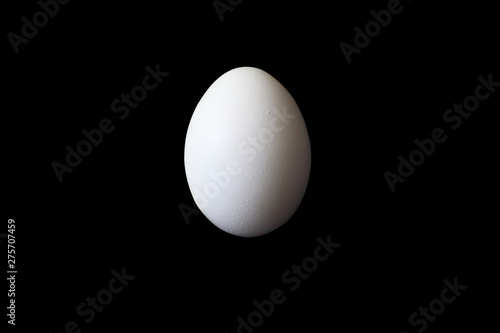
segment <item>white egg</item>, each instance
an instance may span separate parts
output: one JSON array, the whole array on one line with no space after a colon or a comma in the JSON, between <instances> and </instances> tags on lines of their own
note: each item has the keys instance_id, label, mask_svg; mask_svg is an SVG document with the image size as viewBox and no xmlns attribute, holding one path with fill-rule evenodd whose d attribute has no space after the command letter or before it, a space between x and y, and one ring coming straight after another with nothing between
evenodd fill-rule
<instances>
[{"instance_id":1,"label":"white egg","mask_svg":"<svg viewBox=\"0 0 500 333\"><path fill-rule=\"evenodd\" d=\"M294 99L280 83L265 71L251 67L241 67L226 72L211 85L199 102L193 114L187 131L184 157L186 176L190 190L199 209L217 227L231 234L246 237L255 237L271 232L289 220L298 207L304 195L308 183L311 163L311 153L309 137L303 117Z\"/></svg>"}]
</instances>

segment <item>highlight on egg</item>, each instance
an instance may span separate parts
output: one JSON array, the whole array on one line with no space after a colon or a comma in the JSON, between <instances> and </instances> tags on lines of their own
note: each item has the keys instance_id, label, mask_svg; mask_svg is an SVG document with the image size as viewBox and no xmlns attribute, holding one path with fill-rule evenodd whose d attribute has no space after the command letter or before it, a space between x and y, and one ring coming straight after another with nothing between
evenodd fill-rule
<instances>
[{"instance_id":1,"label":"highlight on egg","mask_svg":"<svg viewBox=\"0 0 500 333\"><path fill-rule=\"evenodd\" d=\"M302 115L295 101L288 91L274 78L263 70L252 67L241 67L230 70L221 76L210 86L196 106L188 127L185 144L184 159L187 182L196 204L209 221L222 230L231 234L243 237L254 237L266 234L280 227L290 219L300 205L308 184L311 165L311 150L308 132Z\"/></svg>"}]
</instances>

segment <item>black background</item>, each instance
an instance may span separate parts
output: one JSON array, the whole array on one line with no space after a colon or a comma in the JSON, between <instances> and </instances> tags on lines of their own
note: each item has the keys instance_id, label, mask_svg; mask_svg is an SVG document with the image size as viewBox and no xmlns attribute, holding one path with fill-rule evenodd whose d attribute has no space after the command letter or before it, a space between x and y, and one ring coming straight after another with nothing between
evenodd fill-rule
<instances>
[{"instance_id":1,"label":"black background","mask_svg":"<svg viewBox=\"0 0 500 333\"><path fill-rule=\"evenodd\" d=\"M61 332L68 321L76 321L84 332L173 329L184 332L236 332L238 315L245 318L254 308L251 301L268 299L272 289L282 289L288 298L255 332L282 332L300 330L309 332L416 331L408 322L408 316L440 295L444 278L469 286L428 328L427 332L484 331L493 323L498 310L488 302L496 303L494 266L498 264L494 232L498 219L497 162L498 122L492 119L498 110L498 90L454 131L442 121L443 112L474 92L479 74L500 81L498 42L499 20L492 3L452 2L438 6L433 1L403 1L403 11L348 64L338 45L343 41L353 45L354 26L362 27L371 20L370 11L385 9L388 1L339 1L334 3L245 0L221 20L209 1L164 3L140 1L108 3L76 1L61 6L58 14L15 54L6 36L2 45L3 60L3 201L1 233L7 231L7 218L16 219L17 301L16 329ZM266 236L248 239L229 235L216 228L202 214L190 216L188 225L179 210L179 204L193 206L184 171L183 158L185 134L194 109L207 88L224 72L239 66L255 66L268 72L286 87L299 105L308 129L312 150L312 167L309 185L301 206L287 224ZM398 155L407 156L415 147L413 140L428 138L435 127L445 128L448 139L392 194L383 176L385 171L397 172ZM80 131L95 128L103 117L112 119L116 129L60 183L51 168L52 161L64 162L66 144L74 147L83 137ZM142 82L146 66L157 66L171 74L122 122L110 111L110 103ZM330 236L342 246L292 293L281 279L282 273L312 254L318 237ZM88 325L74 312L77 305L107 286L112 269L122 270L137 277ZM30 18L39 8L35 0L3 4L2 17L4 37L10 32L20 33L23 15Z\"/></svg>"}]
</instances>

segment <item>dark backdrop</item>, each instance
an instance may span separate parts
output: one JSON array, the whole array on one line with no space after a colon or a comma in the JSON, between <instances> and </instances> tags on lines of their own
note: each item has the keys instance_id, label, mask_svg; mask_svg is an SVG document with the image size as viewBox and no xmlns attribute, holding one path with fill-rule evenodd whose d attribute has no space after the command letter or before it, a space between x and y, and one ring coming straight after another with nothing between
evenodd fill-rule
<instances>
[{"instance_id":1,"label":"dark backdrop","mask_svg":"<svg viewBox=\"0 0 500 333\"><path fill-rule=\"evenodd\" d=\"M237 332L239 315L246 320L255 309L254 299L266 305L272 291L279 288L286 298L254 332L359 332L363 331L424 332L486 331L497 314L493 268L497 260L494 228L498 220L497 162L498 122L494 121L500 91L494 92L454 131L443 119L444 112L475 92L479 75L500 82L498 42L499 27L493 4L472 2L440 4L430 1L402 1L390 23L348 62L339 45L343 42L354 45L355 29L374 19L370 12L387 9L389 1L339 1L331 3L251 0L233 1L222 22L211 1L166 3L139 1L114 3L72 1L59 7L59 12L15 53L8 34L21 34L24 15L30 22L41 6L33 0L3 4L3 104L3 206L0 232L6 233L8 218L16 223L16 328L20 331L60 332L73 320L83 332L125 331L133 328L142 331ZM312 145L312 167L309 185L301 206L287 224L266 236L248 239L223 233L195 210L185 177L183 161L184 139L191 115L206 89L223 73L238 66L254 66L269 72L291 92L304 116ZM60 183L51 165L55 161L64 163L67 145L74 147L84 138L82 131L97 128L102 118L110 118L115 128ZM406 158L417 148L413 140L426 140L437 127L444 129L447 139L392 192L383 174L387 171L398 173L399 154ZM148 65L170 73L123 121L110 108L112 102L142 82ZM282 277L285 272L314 254L318 237L342 244L293 291ZM108 287L114 271L136 277L93 318L76 313L77 307ZM412 326L408 317L431 303L438 312L445 279L468 287L436 317ZM9 305L4 284L2 309ZM2 239L2 251L7 251L7 239Z\"/></svg>"}]
</instances>

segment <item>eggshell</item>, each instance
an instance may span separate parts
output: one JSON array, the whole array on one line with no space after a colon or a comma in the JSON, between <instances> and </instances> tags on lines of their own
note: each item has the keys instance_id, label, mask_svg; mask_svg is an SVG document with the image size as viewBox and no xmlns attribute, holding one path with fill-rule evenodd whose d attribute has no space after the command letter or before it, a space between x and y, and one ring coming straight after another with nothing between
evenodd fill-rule
<instances>
[{"instance_id":1,"label":"eggshell","mask_svg":"<svg viewBox=\"0 0 500 333\"><path fill-rule=\"evenodd\" d=\"M304 195L308 183L311 163L311 151L308 133L303 117L294 99L280 83L265 71L251 67L240 67L226 72L211 85L199 102L192 116L186 136L184 161L187 180L190 190L199 209L217 227L231 234L244 237L255 237L271 232L289 220L298 207Z\"/></svg>"}]
</instances>

